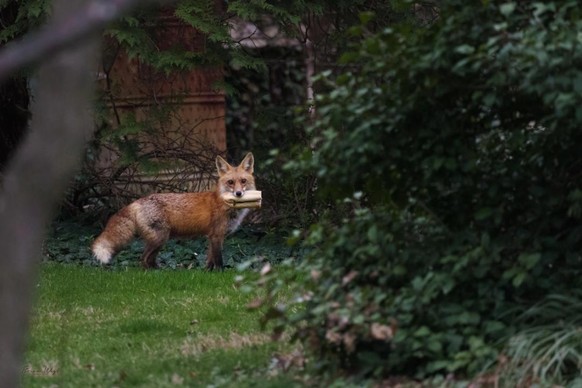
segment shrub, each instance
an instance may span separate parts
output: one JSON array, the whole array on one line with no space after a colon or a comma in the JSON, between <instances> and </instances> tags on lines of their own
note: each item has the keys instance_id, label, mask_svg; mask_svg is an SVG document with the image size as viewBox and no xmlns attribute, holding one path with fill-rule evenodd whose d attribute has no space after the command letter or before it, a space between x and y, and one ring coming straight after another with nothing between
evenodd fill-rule
<instances>
[{"instance_id":1,"label":"shrub","mask_svg":"<svg viewBox=\"0 0 582 388\"><path fill-rule=\"evenodd\" d=\"M373 35L363 25L351 29L356 43L341 59L349 70L337 77L325 73L320 80L331 91L318 98L316 121L310 130L315 148L288 167L300 173L314 173L318 178L318 193L333 205L326 216L304 233L303 243L313 250L299 270L311 275L295 285L304 309L275 314L271 308L267 316L276 322L277 331L289 324L297 337L318 349L323 364L367 374L403 373L419 377L440 373L473 374L495 359L506 337L525 322L514 323L515 314L550 292L562 292L579 284L582 241L580 151L582 112L582 52L579 48L580 12L575 1L534 3L519 1L502 3L484 0L477 5L453 0L442 3L437 21L426 27L407 19Z\"/></svg>"},{"instance_id":2,"label":"shrub","mask_svg":"<svg viewBox=\"0 0 582 388\"><path fill-rule=\"evenodd\" d=\"M525 387L534 384L542 386L578 386L582 380L579 366L582 361L581 333L579 329L581 321L582 304L580 294L576 289L568 295L549 295L525 311L517 320L524 323L525 328L510 338L504 351L506 355L499 364L497 369L503 385Z\"/></svg>"}]
</instances>

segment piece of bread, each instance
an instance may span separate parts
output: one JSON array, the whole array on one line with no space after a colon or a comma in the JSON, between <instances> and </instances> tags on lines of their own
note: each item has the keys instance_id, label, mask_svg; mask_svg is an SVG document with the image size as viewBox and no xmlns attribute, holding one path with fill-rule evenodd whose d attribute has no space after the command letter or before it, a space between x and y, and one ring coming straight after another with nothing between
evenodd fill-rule
<instances>
[{"instance_id":1,"label":"piece of bread","mask_svg":"<svg viewBox=\"0 0 582 388\"><path fill-rule=\"evenodd\" d=\"M253 190L247 190L242 197L237 197L230 193L225 193L221 195L226 204L231 207L236 209L247 208L261 208L262 193L261 191Z\"/></svg>"}]
</instances>

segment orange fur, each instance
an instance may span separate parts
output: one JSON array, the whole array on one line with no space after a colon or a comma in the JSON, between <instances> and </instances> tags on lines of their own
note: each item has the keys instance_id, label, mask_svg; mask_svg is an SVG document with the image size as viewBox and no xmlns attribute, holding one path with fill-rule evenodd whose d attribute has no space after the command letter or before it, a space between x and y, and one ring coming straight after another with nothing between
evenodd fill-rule
<instances>
[{"instance_id":1,"label":"orange fur","mask_svg":"<svg viewBox=\"0 0 582 388\"><path fill-rule=\"evenodd\" d=\"M143 266L147 268L156 266L155 260L159 251L168 239L174 237L187 237L206 236L209 241L206 267L210 269L219 269L223 267L222 254L222 246L227 231L234 231L240 224L249 209L234 210L225 204L221 194L229 192L242 198L246 190L255 190L254 173L254 156L249 152L239 166L233 167L219 156L215 159L219 176L215 191L179 194L175 193L153 194L139 199L125 207L110 218L103 232L97 237L92 246L92 250L97 260L106 263L137 234L144 240L146 245L141 258Z\"/></svg>"}]
</instances>

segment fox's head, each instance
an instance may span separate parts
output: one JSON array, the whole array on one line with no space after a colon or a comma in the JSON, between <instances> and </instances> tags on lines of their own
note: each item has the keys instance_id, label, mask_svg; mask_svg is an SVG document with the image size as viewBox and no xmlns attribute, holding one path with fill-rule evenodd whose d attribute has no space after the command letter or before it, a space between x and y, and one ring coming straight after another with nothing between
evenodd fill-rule
<instances>
[{"instance_id":1,"label":"fox's head","mask_svg":"<svg viewBox=\"0 0 582 388\"><path fill-rule=\"evenodd\" d=\"M242 197L247 189L250 190L255 190L255 182L253 174L254 168L254 158L252 153L248 153L239 165L235 167L232 166L219 156L216 157L216 164L219 177L218 183L220 194L229 192L238 197Z\"/></svg>"}]
</instances>

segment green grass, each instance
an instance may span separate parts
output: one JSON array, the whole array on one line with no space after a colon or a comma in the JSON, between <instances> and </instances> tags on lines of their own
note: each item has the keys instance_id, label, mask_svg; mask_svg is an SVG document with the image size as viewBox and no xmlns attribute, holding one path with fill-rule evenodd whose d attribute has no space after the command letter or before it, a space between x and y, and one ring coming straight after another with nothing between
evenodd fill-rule
<instances>
[{"instance_id":1,"label":"green grass","mask_svg":"<svg viewBox=\"0 0 582 388\"><path fill-rule=\"evenodd\" d=\"M234 285L235 270L208 273L200 270L168 270L146 271L135 268L112 270L90 267L45 263L42 268L23 378L24 387L43 387L47 386L70 387L90 386L95 387L160 387L180 385L189 386L257 386L294 386L292 377L269 369L269 364L274 353L291 351L290 346L271 342L267 333L260 331L258 323L258 313L249 311L245 306L254 296L240 292Z\"/></svg>"}]
</instances>

